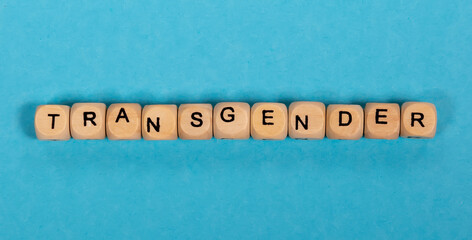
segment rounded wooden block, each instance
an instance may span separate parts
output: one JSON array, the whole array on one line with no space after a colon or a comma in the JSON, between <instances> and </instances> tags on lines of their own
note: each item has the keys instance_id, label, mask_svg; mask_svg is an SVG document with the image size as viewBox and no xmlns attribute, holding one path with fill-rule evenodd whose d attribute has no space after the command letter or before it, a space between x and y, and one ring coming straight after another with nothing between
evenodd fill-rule
<instances>
[{"instance_id":1,"label":"rounded wooden block","mask_svg":"<svg viewBox=\"0 0 472 240\"><path fill-rule=\"evenodd\" d=\"M106 121L106 132L108 139L113 140L134 140L141 139L141 119L142 109L140 104L134 103L115 103L117 104L112 104L108 107Z\"/></svg>"},{"instance_id":2,"label":"rounded wooden block","mask_svg":"<svg viewBox=\"0 0 472 240\"><path fill-rule=\"evenodd\" d=\"M398 104L394 103L367 103L364 110L365 118L365 123L364 134L365 138L374 139L396 139L399 137L400 129L400 108Z\"/></svg>"},{"instance_id":3,"label":"rounded wooden block","mask_svg":"<svg viewBox=\"0 0 472 240\"><path fill-rule=\"evenodd\" d=\"M289 107L289 136L294 139L323 139L325 136L325 112L326 108L324 104L319 102L300 101L291 103Z\"/></svg>"},{"instance_id":4,"label":"rounded wooden block","mask_svg":"<svg viewBox=\"0 0 472 240\"><path fill-rule=\"evenodd\" d=\"M248 139L250 136L250 107L248 103L238 102L223 102L217 104L214 109L213 124L215 138L220 139Z\"/></svg>"},{"instance_id":5,"label":"rounded wooden block","mask_svg":"<svg viewBox=\"0 0 472 240\"><path fill-rule=\"evenodd\" d=\"M177 105L147 105L143 108L142 115L142 135L145 140L176 140L178 136L177 133Z\"/></svg>"},{"instance_id":6,"label":"rounded wooden block","mask_svg":"<svg viewBox=\"0 0 472 240\"><path fill-rule=\"evenodd\" d=\"M69 106L61 105L41 105L36 108L35 119L34 125L37 138L41 140L70 140L70 135L69 122L70 108Z\"/></svg>"},{"instance_id":7,"label":"rounded wooden block","mask_svg":"<svg viewBox=\"0 0 472 240\"><path fill-rule=\"evenodd\" d=\"M361 138L363 134L364 120L364 111L360 105L354 105L332 104L333 105L328 105L327 110L326 133L327 137L331 139L357 140Z\"/></svg>"},{"instance_id":8,"label":"rounded wooden block","mask_svg":"<svg viewBox=\"0 0 472 240\"><path fill-rule=\"evenodd\" d=\"M212 127L212 104L183 104L179 106L178 113L178 134L181 139L206 140L211 139L213 134Z\"/></svg>"},{"instance_id":9,"label":"rounded wooden block","mask_svg":"<svg viewBox=\"0 0 472 240\"><path fill-rule=\"evenodd\" d=\"M102 103L76 103L72 105L70 116L70 124L71 134L74 139L105 139L106 135L105 125L106 111L106 105Z\"/></svg>"},{"instance_id":10,"label":"rounded wooden block","mask_svg":"<svg viewBox=\"0 0 472 240\"><path fill-rule=\"evenodd\" d=\"M435 105L431 103L423 102L406 102L402 105L401 122L401 136L409 138L432 138L435 136L437 124L437 113Z\"/></svg>"},{"instance_id":11,"label":"rounded wooden block","mask_svg":"<svg viewBox=\"0 0 472 240\"><path fill-rule=\"evenodd\" d=\"M251 135L254 139L263 140L282 140L286 138L288 130L288 119L287 108L285 104L279 103L263 102L254 104L251 109Z\"/></svg>"}]
</instances>

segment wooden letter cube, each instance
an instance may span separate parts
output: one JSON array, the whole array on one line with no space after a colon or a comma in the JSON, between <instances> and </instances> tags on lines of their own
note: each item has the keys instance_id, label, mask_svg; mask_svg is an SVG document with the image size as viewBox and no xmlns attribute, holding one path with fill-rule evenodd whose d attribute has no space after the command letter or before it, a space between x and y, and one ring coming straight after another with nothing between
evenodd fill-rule
<instances>
[{"instance_id":1,"label":"wooden letter cube","mask_svg":"<svg viewBox=\"0 0 472 240\"><path fill-rule=\"evenodd\" d=\"M433 138L436 132L437 118L437 114L435 105L430 103L422 102L407 102L402 105L401 114L401 136L411 138Z\"/></svg>"},{"instance_id":2,"label":"wooden letter cube","mask_svg":"<svg viewBox=\"0 0 472 240\"><path fill-rule=\"evenodd\" d=\"M367 103L364 110L365 116L365 128L364 132L365 138L376 139L396 139L399 137L400 129L400 108L398 104L394 103Z\"/></svg>"},{"instance_id":3,"label":"wooden letter cube","mask_svg":"<svg viewBox=\"0 0 472 240\"><path fill-rule=\"evenodd\" d=\"M249 104L241 102L223 102L216 105L214 109L213 123L214 131L215 138L220 139L248 139L250 136L250 108Z\"/></svg>"},{"instance_id":4,"label":"wooden letter cube","mask_svg":"<svg viewBox=\"0 0 472 240\"><path fill-rule=\"evenodd\" d=\"M176 140L178 136L177 133L177 105L147 105L143 108L142 115L142 135L145 140Z\"/></svg>"},{"instance_id":5,"label":"wooden letter cube","mask_svg":"<svg viewBox=\"0 0 472 240\"><path fill-rule=\"evenodd\" d=\"M328 106L327 111L326 134L328 138L332 139L336 139L357 140L361 138L363 134L364 120L364 111L360 105L351 105L333 104Z\"/></svg>"},{"instance_id":6,"label":"wooden letter cube","mask_svg":"<svg viewBox=\"0 0 472 240\"><path fill-rule=\"evenodd\" d=\"M320 102L292 102L289 107L289 136L294 139L323 139L325 135L325 110L326 108L324 104Z\"/></svg>"},{"instance_id":7,"label":"wooden letter cube","mask_svg":"<svg viewBox=\"0 0 472 240\"><path fill-rule=\"evenodd\" d=\"M282 140L286 138L288 130L288 117L286 104L278 103L263 102L254 104L251 109L251 136L255 139L262 140L260 139L275 140Z\"/></svg>"},{"instance_id":8,"label":"wooden letter cube","mask_svg":"<svg viewBox=\"0 0 472 240\"><path fill-rule=\"evenodd\" d=\"M70 124L71 134L74 139L105 139L105 125L106 109L106 105L102 103L76 103L72 105L70 117Z\"/></svg>"},{"instance_id":9,"label":"wooden letter cube","mask_svg":"<svg viewBox=\"0 0 472 240\"><path fill-rule=\"evenodd\" d=\"M35 115L35 129L37 138L41 140L69 140L70 138L69 121L70 107L63 105L41 105L37 107Z\"/></svg>"},{"instance_id":10,"label":"wooden letter cube","mask_svg":"<svg viewBox=\"0 0 472 240\"><path fill-rule=\"evenodd\" d=\"M212 127L212 104L183 104L179 106L178 113L178 134L181 139L189 139L200 140L211 139L213 134Z\"/></svg>"},{"instance_id":11,"label":"wooden letter cube","mask_svg":"<svg viewBox=\"0 0 472 240\"><path fill-rule=\"evenodd\" d=\"M141 119L142 109L140 104L132 103L118 103L116 104L112 104L108 107L106 121L106 132L108 139L113 140L134 140L141 139Z\"/></svg>"}]
</instances>

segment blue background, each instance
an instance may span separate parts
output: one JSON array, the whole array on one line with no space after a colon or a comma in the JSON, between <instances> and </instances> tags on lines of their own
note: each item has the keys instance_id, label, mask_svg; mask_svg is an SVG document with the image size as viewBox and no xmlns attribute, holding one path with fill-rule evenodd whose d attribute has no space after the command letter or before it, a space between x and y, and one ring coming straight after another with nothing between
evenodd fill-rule
<instances>
[{"instance_id":1,"label":"blue background","mask_svg":"<svg viewBox=\"0 0 472 240\"><path fill-rule=\"evenodd\" d=\"M472 237L472 162L471 156L472 0L379 1L369 0L336 1L189 1L20 1L2 0L0 5L0 95L3 103L0 120L0 239L133 239L137 238L182 239L463 239ZM400 139L393 141L372 140L346 141L333 140L301 141L210 140L206 141L89 141L43 142L35 139L33 121L36 106L42 104L69 104L86 101L110 103L135 102L143 104L236 101L279 101L287 104L297 100L314 100L326 103L346 103L428 101L436 104L439 118L437 136L430 140Z\"/></svg>"}]
</instances>

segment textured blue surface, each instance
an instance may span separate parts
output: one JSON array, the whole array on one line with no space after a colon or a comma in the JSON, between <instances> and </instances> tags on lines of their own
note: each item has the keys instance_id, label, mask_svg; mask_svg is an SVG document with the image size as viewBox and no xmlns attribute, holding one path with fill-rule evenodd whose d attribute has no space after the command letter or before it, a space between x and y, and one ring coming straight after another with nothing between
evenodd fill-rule
<instances>
[{"instance_id":1,"label":"textured blue surface","mask_svg":"<svg viewBox=\"0 0 472 240\"><path fill-rule=\"evenodd\" d=\"M472 237L471 81L472 77L472 0L378 1L207 1L20 1L2 0L0 4L0 94L2 102L0 122L0 238L5 239L126 239L145 238L176 239L303 239L315 237L333 239L463 239ZM395 141L368 140L352 141L323 140L319 141L227 141L223 140L154 142L148 141L87 141L45 142L35 140L33 122L35 107L40 104L55 103L71 104L79 101L158 103L216 102L229 100L246 102L312 100L334 103L429 101L436 104L439 118L437 137L431 140L400 139Z\"/></svg>"}]
</instances>

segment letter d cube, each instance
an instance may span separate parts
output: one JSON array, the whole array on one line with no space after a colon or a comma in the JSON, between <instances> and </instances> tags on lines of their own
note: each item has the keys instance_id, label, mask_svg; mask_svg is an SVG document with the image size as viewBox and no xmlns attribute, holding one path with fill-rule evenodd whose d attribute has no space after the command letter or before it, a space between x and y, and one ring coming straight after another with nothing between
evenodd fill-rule
<instances>
[{"instance_id":1,"label":"letter d cube","mask_svg":"<svg viewBox=\"0 0 472 240\"><path fill-rule=\"evenodd\" d=\"M351 105L333 104L328 106L327 111L326 134L328 138L333 139L337 139L356 140L360 139L363 135L364 117L364 111L360 105Z\"/></svg>"}]
</instances>

